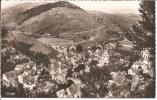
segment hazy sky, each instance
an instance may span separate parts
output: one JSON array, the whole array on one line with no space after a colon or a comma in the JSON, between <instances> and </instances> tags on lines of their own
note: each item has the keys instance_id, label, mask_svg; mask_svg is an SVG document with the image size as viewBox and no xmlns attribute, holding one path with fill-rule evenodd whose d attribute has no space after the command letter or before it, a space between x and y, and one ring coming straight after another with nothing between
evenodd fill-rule
<instances>
[{"instance_id":1,"label":"hazy sky","mask_svg":"<svg viewBox=\"0 0 157 100\"><path fill-rule=\"evenodd\" d=\"M108 0L104 1L80 1L74 0L76 1L69 1L72 3L79 6L80 7L86 10L92 10L101 11L109 13L138 13L139 4L139 0L127 1L115 1L117 0L113 1ZM13 6L19 4L26 2L32 2L34 3L38 1L36 0L7 0L9 1L5 0L3 0L1 1L2 5L2 8L5 8ZM53 1L55 0L46 0L52 2L54 2L58 0ZM44 2L44 0L39 0L41 3L41 1Z\"/></svg>"}]
</instances>

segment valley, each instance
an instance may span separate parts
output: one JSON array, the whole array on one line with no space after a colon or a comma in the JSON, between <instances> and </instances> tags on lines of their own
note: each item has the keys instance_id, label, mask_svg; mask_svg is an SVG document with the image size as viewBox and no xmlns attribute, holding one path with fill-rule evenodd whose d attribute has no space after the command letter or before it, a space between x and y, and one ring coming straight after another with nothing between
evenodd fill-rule
<instances>
[{"instance_id":1,"label":"valley","mask_svg":"<svg viewBox=\"0 0 157 100\"><path fill-rule=\"evenodd\" d=\"M138 22L141 16L137 14L119 14L117 13L113 14L97 11L92 11L86 10L70 2L64 1L58 1L51 3L24 3L2 10L2 49L1 53L2 57L2 84L1 82L2 90L2 97L18 97L37 98L41 97L52 98L115 98L134 98L147 97L147 90L151 89L154 83L154 70L152 66L154 61L153 56L150 52L150 48L137 48L138 46L137 42L129 38L130 34L135 37L132 26Z\"/></svg>"}]
</instances>

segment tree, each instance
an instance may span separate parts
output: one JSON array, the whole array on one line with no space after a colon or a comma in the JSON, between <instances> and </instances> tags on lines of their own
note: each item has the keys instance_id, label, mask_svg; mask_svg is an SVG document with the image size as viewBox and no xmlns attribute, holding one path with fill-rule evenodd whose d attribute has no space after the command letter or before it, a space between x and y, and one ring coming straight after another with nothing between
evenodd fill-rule
<instances>
[{"instance_id":1,"label":"tree","mask_svg":"<svg viewBox=\"0 0 157 100\"><path fill-rule=\"evenodd\" d=\"M33 44L29 44L24 42L20 42L12 41L12 44L14 48L26 55L33 56L31 55L29 50L32 45Z\"/></svg>"},{"instance_id":2,"label":"tree","mask_svg":"<svg viewBox=\"0 0 157 100\"><path fill-rule=\"evenodd\" d=\"M84 85L85 83L85 87L82 89L83 97L84 98L92 98L101 97L101 98L105 97L105 96L108 92L107 86L106 82L111 79L112 79L110 73L110 72L107 68L103 67L102 68L96 67L91 67L90 72L88 73L84 73L83 77L81 77L81 80Z\"/></svg>"},{"instance_id":3,"label":"tree","mask_svg":"<svg viewBox=\"0 0 157 100\"><path fill-rule=\"evenodd\" d=\"M9 28L5 26L3 26L1 27L2 31L1 36L2 38L6 36L8 33Z\"/></svg>"},{"instance_id":4,"label":"tree","mask_svg":"<svg viewBox=\"0 0 157 100\"><path fill-rule=\"evenodd\" d=\"M24 42L19 42L13 41L12 43L14 48L19 51L23 54L28 56L30 59L38 64L39 64L43 63L45 66L49 66L47 65L50 64L50 60L48 56L49 55L44 54L41 52L36 52L30 51L30 49L32 45L33 44L29 44Z\"/></svg>"},{"instance_id":5,"label":"tree","mask_svg":"<svg viewBox=\"0 0 157 100\"><path fill-rule=\"evenodd\" d=\"M33 59L37 64L41 64L42 62L45 66L49 66L47 65L50 64L50 60L48 56L49 55L44 54L40 52L36 52L33 56L34 59Z\"/></svg>"},{"instance_id":6,"label":"tree","mask_svg":"<svg viewBox=\"0 0 157 100\"><path fill-rule=\"evenodd\" d=\"M139 10L141 18L136 25L133 25L132 28L135 36L133 37L136 39L134 39L138 45L139 48L150 48L152 49L151 53L154 53L155 49L155 0L154 1L152 0L142 0L140 4L140 6ZM133 35L132 33L131 35Z\"/></svg>"},{"instance_id":7,"label":"tree","mask_svg":"<svg viewBox=\"0 0 157 100\"><path fill-rule=\"evenodd\" d=\"M81 53L83 51L83 47L80 45L79 44L76 48L76 52L79 53Z\"/></svg>"}]
</instances>

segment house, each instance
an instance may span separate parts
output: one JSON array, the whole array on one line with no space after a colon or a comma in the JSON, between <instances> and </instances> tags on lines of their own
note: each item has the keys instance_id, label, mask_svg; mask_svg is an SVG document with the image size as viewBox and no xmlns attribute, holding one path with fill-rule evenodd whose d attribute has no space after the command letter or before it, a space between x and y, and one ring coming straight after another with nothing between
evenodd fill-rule
<instances>
[{"instance_id":1,"label":"house","mask_svg":"<svg viewBox=\"0 0 157 100\"><path fill-rule=\"evenodd\" d=\"M60 89L62 90L57 91L56 96L57 94L57 97L61 98L66 97L66 93L64 89Z\"/></svg>"},{"instance_id":2,"label":"house","mask_svg":"<svg viewBox=\"0 0 157 100\"><path fill-rule=\"evenodd\" d=\"M119 72L111 72L110 75L111 75L114 82L118 85L123 84L125 82L126 78L125 75L127 74L124 72L117 71Z\"/></svg>"},{"instance_id":3,"label":"house","mask_svg":"<svg viewBox=\"0 0 157 100\"><path fill-rule=\"evenodd\" d=\"M144 64L142 60L141 60L134 62L132 66L131 65L131 69L128 70L128 74L133 75L135 75L137 72L139 66L141 66L143 70L144 73L147 73L148 71L147 65L145 63Z\"/></svg>"},{"instance_id":4,"label":"house","mask_svg":"<svg viewBox=\"0 0 157 100\"><path fill-rule=\"evenodd\" d=\"M115 42L110 42L106 44L105 47L105 48L109 50L112 49L116 49L117 45L117 43Z\"/></svg>"},{"instance_id":5,"label":"house","mask_svg":"<svg viewBox=\"0 0 157 100\"><path fill-rule=\"evenodd\" d=\"M67 80L71 80L75 83L73 84L69 87L66 89L68 95L70 96L77 97L81 97L82 94L81 93L82 82L78 79L72 78L69 77Z\"/></svg>"},{"instance_id":6,"label":"house","mask_svg":"<svg viewBox=\"0 0 157 100\"><path fill-rule=\"evenodd\" d=\"M66 73L60 73L62 74L57 73L56 78L55 78L57 83L64 84L66 80Z\"/></svg>"},{"instance_id":7,"label":"house","mask_svg":"<svg viewBox=\"0 0 157 100\"><path fill-rule=\"evenodd\" d=\"M81 97L81 93L80 86L79 84L74 84L72 85L68 88L66 90L68 95L70 96L77 97Z\"/></svg>"},{"instance_id":8,"label":"house","mask_svg":"<svg viewBox=\"0 0 157 100\"><path fill-rule=\"evenodd\" d=\"M20 71L17 71L13 70L8 72L7 72L2 75L2 81L4 85L8 87L12 85L12 86L16 86L16 85L18 82L17 76L20 74Z\"/></svg>"},{"instance_id":9,"label":"house","mask_svg":"<svg viewBox=\"0 0 157 100\"><path fill-rule=\"evenodd\" d=\"M134 75L132 79L131 87L131 91L135 91L139 85L142 81L143 79L144 78L137 75Z\"/></svg>"},{"instance_id":10,"label":"house","mask_svg":"<svg viewBox=\"0 0 157 100\"><path fill-rule=\"evenodd\" d=\"M23 71L27 69L26 65L27 67L27 64L26 63L22 64L16 65L17 66L13 69L19 71Z\"/></svg>"},{"instance_id":11,"label":"house","mask_svg":"<svg viewBox=\"0 0 157 100\"><path fill-rule=\"evenodd\" d=\"M122 50L127 50L125 51L132 50L133 49L135 45L130 41L128 39L124 38L123 40L118 42L117 47L117 49Z\"/></svg>"},{"instance_id":12,"label":"house","mask_svg":"<svg viewBox=\"0 0 157 100\"><path fill-rule=\"evenodd\" d=\"M100 57L98 66L100 67L104 65L106 62L106 64L109 63L109 59L110 57L108 53L108 50L105 50L101 57Z\"/></svg>"},{"instance_id":13,"label":"house","mask_svg":"<svg viewBox=\"0 0 157 100\"><path fill-rule=\"evenodd\" d=\"M149 60L150 54L149 49L146 49L145 47L145 49L141 51L142 56L143 60L143 61L145 64L149 64Z\"/></svg>"}]
</instances>

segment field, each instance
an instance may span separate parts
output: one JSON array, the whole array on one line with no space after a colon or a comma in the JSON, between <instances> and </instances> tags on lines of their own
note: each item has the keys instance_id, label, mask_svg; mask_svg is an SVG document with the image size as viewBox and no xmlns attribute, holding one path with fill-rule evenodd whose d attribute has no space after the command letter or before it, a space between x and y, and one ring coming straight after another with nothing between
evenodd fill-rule
<instances>
[{"instance_id":1,"label":"field","mask_svg":"<svg viewBox=\"0 0 157 100\"><path fill-rule=\"evenodd\" d=\"M54 48L56 47L60 47L65 46L65 47L69 45L72 45L73 43L74 42L66 39L62 39L50 37L46 38L48 37L44 37L42 38L38 38L37 40L47 45L48 46L50 46Z\"/></svg>"}]
</instances>

